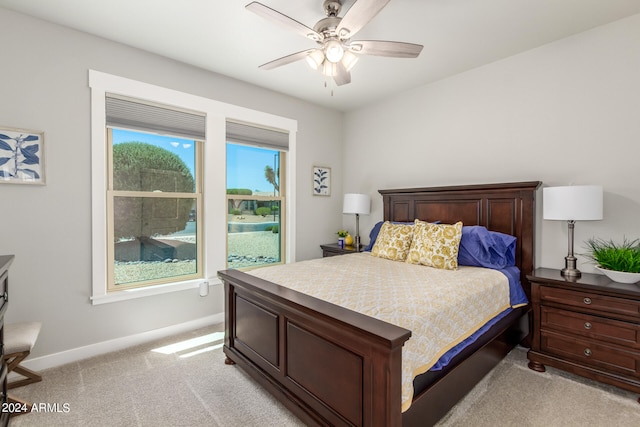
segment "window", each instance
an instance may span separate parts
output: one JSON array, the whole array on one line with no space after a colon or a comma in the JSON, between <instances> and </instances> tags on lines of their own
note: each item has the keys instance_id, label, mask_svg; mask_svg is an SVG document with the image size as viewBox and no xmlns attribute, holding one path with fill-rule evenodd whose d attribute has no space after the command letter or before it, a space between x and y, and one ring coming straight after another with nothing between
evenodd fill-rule
<instances>
[{"instance_id":1,"label":"window","mask_svg":"<svg viewBox=\"0 0 640 427\"><path fill-rule=\"evenodd\" d=\"M227 230L227 268L248 268L283 262L284 244L286 239L285 204L286 184L285 175L286 155L289 145L289 136L286 132L228 120L226 124L226 136Z\"/></svg>"},{"instance_id":2,"label":"window","mask_svg":"<svg viewBox=\"0 0 640 427\"><path fill-rule=\"evenodd\" d=\"M284 220L281 215L284 204L284 183L281 177L284 175L283 168L286 152L231 143L227 144L227 199L228 203L227 236L227 268L246 268L282 262L282 250L284 239Z\"/></svg>"},{"instance_id":3,"label":"window","mask_svg":"<svg viewBox=\"0 0 640 427\"><path fill-rule=\"evenodd\" d=\"M130 288L149 286L178 281L202 278L202 247L199 237L199 220L202 210L201 157L204 134L204 116L130 99L107 95L106 103L108 155L107 234L110 238L108 249L107 291L112 292Z\"/></svg>"},{"instance_id":4,"label":"window","mask_svg":"<svg viewBox=\"0 0 640 427\"><path fill-rule=\"evenodd\" d=\"M212 286L221 285L216 272L227 268L227 240L229 202L227 198L226 143L269 150L279 154L278 195L252 195L251 209L267 207L280 215L277 250L280 262L295 262L295 173L296 121L282 117L96 71L90 69L91 106L92 282L90 300L94 305L198 288L205 282ZM120 168L121 146L131 142L141 142L176 154L182 164L177 167L145 167L145 171L132 174ZM136 264L147 258L155 259L151 271L127 277L127 268L137 269ZM181 183L185 166L194 182ZM132 248L136 256L126 252ZM124 151L136 151L125 146Z\"/></svg>"}]
</instances>

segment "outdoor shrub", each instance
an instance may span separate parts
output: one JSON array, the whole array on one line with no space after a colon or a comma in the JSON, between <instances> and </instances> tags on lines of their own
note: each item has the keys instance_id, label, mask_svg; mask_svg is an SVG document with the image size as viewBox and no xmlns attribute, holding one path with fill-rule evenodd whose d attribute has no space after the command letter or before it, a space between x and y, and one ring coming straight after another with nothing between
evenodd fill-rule
<instances>
[{"instance_id":1,"label":"outdoor shrub","mask_svg":"<svg viewBox=\"0 0 640 427\"><path fill-rule=\"evenodd\" d=\"M258 207L255 211L256 215L266 216L270 214L271 214L271 209L267 207Z\"/></svg>"},{"instance_id":2,"label":"outdoor shrub","mask_svg":"<svg viewBox=\"0 0 640 427\"><path fill-rule=\"evenodd\" d=\"M241 210L239 209L234 209L236 208L232 209L231 209L230 213L233 215L239 215L241 214Z\"/></svg>"},{"instance_id":3,"label":"outdoor shrub","mask_svg":"<svg viewBox=\"0 0 640 427\"><path fill-rule=\"evenodd\" d=\"M119 143L113 146L113 177L115 190L138 191L152 192L156 191L167 192L193 192L195 187L195 181L184 161L178 156L165 149L149 144L138 142ZM186 226L190 213L193 208L193 200L172 198L159 199L135 197L117 197L114 201L114 218L126 218L126 221L115 221L114 234L115 239L132 236L137 237L149 237L158 232L158 227L151 213L174 212L175 218L163 222L160 228L165 232L172 229L176 231L183 230Z\"/></svg>"},{"instance_id":4,"label":"outdoor shrub","mask_svg":"<svg viewBox=\"0 0 640 427\"><path fill-rule=\"evenodd\" d=\"M275 234L279 233L279 227L278 225L274 225L272 228L271 232Z\"/></svg>"},{"instance_id":5,"label":"outdoor shrub","mask_svg":"<svg viewBox=\"0 0 640 427\"><path fill-rule=\"evenodd\" d=\"M139 191L193 192L195 181L187 166L179 156L165 149L150 144L138 142L127 142L113 146L114 190Z\"/></svg>"},{"instance_id":6,"label":"outdoor shrub","mask_svg":"<svg viewBox=\"0 0 640 427\"><path fill-rule=\"evenodd\" d=\"M267 226L266 228L265 226L265 231L272 231L273 227L274 226Z\"/></svg>"}]
</instances>

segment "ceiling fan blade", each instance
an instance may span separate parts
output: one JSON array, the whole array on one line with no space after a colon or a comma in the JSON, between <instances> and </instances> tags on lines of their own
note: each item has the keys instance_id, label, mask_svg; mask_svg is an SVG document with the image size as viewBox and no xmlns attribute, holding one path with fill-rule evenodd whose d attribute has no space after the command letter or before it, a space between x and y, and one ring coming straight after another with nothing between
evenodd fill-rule
<instances>
[{"instance_id":1,"label":"ceiling fan blade","mask_svg":"<svg viewBox=\"0 0 640 427\"><path fill-rule=\"evenodd\" d=\"M282 26L294 31L303 36L316 41L322 41L323 36L312 29L288 16L258 2L250 2L245 8L262 17Z\"/></svg>"},{"instance_id":2,"label":"ceiling fan blade","mask_svg":"<svg viewBox=\"0 0 640 427\"><path fill-rule=\"evenodd\" d=\"M304 59L308 54L316 49L307 49L309 50L302 51L286 56L282 57L259 66L259 68L263 69L268 70L275 68Z\"/></svg>"},{"instance_id":3,"label":"ceiling fan blade","mask_svg":"<svg viewBox=\"0 0 640 427\"><path fill-rule=\"evenodd\" d=\"M390 41L368 40L357 40L359 41L354 41L349 44L349 50L355 53L367 55L404 58L415 58L421 53L423 46L418 44Z\"/></svg>"},{"instance_id":4,"label":"ceiling fan blade","mask_svg":"<svg viewBox=\"0 0 640 427\"><path fill-rule=\"evenodd\" d=\"M351 78L350 73L344 66L341 62L335 64L336 66L336 74L333 78L335 82L338 86L343 86L341 85L347 84L351 82Z\"/></svg>"},{"instance_id":5,"label":"ceiling fan blade","mask_svg":"<svg viewBox=\"0 0 640 427\"><path fill-rule=\"evenodd\" d=\"M357 0L345 14L337 28L336 33L343 40L351 37L363 27L381 11L387 4L391 0Z\"/></svg>"}]
</instances>

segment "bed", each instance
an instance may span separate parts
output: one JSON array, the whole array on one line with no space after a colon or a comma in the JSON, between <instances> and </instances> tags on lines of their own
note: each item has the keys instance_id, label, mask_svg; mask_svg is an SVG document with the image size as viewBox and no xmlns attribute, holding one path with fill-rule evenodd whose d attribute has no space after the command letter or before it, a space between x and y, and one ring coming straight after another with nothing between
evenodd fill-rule
<instances>
[{"instance_id":1,"label":"bed","mask_svg":"<svg viewBox=\"0 0 640 427\"><path fill-rule=\"evenodd\" d=\"M443 416L496 365L517 343L528 342L530 306L525 305L511 310L440 370L432 370L418 376L413 382L414 395L407 410L402 408L402 348L412 335L410 330L342 307L241 271L225 270L218 273L225 286L225 340L223 349L228 364L237 364L308 425L418 426L433 425ZM530 296L530 286L525 276L534 270L535 198L540 181L516 183L382 190L384 220L398 222L424 221L450 224L461 221L466 225L481 225L488 229L516 237L515 261L525 293Z\"/></svg>"}]
</instances>

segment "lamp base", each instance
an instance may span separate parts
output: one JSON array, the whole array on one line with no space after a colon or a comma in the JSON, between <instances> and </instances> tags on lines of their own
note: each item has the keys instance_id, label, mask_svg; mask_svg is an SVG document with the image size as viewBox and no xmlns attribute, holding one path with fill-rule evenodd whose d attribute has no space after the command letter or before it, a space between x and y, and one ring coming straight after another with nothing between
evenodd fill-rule
<instances>
[{"instance_id":1,"label":"lamp base","mask_svg":"<svg viewBox=\"0 0 640 427\"><path fill-rule=\"evenodd\" d=\"M356 252L359 252L360 250L360 245L359 226L359 215L360 214L356 213L356 233L354 241L355 249L356 247Z\"/></svg>"},{"instance_id":2,"label":"lamp base","mask_svg":"<svg viewBox=\"0 0 640 427\"><path fill-rule=\"evenodd\" d=\"M576 267L577 258L574 255L573 246L574 248L574 232L575 220L567 220L568 228L568 254L565 258L565 268L561 270L561 275L569 280L574 279L581 277L581 273Z\"/></svg>"},{"instance_id":3,"label":"lamp base","mask_svg":"<svg viewBox=\"0 0 640 427\"><path fill-rule=\"evenodd\" d=\"M566 256L565 259L565 268L561 270L561 276L568 278L581 278L581 271L576 268L576 264L577 258L573 256Z\"/></svg>"}]
</instances>

